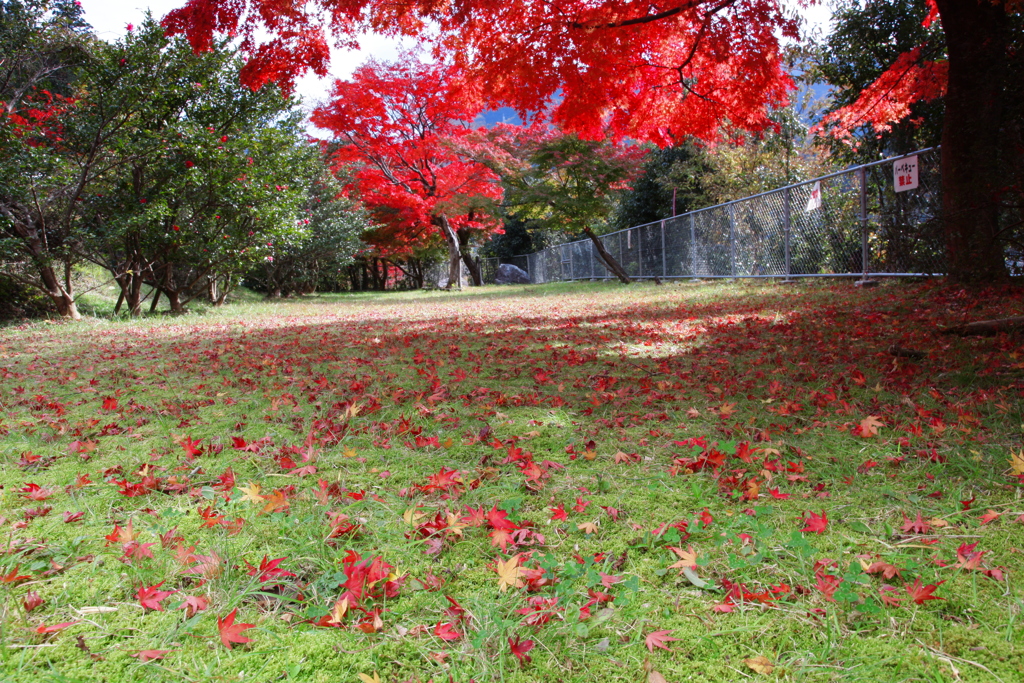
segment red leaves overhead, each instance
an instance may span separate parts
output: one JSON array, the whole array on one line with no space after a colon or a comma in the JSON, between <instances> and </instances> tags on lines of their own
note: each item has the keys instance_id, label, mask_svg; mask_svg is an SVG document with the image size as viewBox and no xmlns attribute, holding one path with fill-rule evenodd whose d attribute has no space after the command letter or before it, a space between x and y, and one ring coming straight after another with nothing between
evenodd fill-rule
<instances>
[{"instance_id":1,"label":"red leaves overhead","mask_svg":"<svg viewBox=\"0 0 1024 683\"><path fill-rule=\"evenodd\" d=\"M436 50L472 74L492 102L514 107L521 113L541 112L552 106L552 118L564 128L591 138L602 138L610 126L616 135L667 145L691 135L714 140L723 120L744 129L761 130L770 126L767 110L785 104L792 83L782 68L780 38L796 36L796 23L775 0L744 0L728 3L700 0L682 5L672 0L628 4L617 0L567 0L557 3L510 0L499 2L438 3L431 0L396 3L379 0L321 0L302 6L265 0L231 3L221 0L190 0L185 6L168 14L163 23L171 34L185 33L195 50L210 50L214 32L242 35L242 47L251 57L242 77L251 88L273 80L288 88L306 68L323 75L329 53L324 38L325 25L344 36L354 36L369 17L372 26L384 33L422 34L429 24ZM257 47L256 37L263 29L276 37Z\"/></svg>"}]
</instances>

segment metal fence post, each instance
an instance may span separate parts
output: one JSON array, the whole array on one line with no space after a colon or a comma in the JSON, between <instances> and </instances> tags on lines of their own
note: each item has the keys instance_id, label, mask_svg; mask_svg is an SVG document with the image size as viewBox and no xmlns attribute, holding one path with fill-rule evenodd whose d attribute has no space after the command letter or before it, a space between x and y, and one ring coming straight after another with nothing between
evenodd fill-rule
<instances>
[{"instance_id":1,"label":"metal fence post","mask_svg":"<svg viewBox=\"0 0 1024 683\"><path fill-rule=\"evenodd\" d=\"M868 235L867 199L866 176L866 170L864 166L860 166L857 170L859 185L859 198L860 202L859 213L859 219L861 228L862 246L862 278L854 284L857 286L866 287L876 286L878 282L874 280L870 280L868 276L870 265L870 259Z\"/></svg>"},{"instance_id":2,"label":"metal fence post","mask_svg":"<svg viewBox=\"0 0 1024 683\"><path fill-rule=\"evenodd\" d=\"M783 196L784 236L785 282L792 282L790 277L792 273L791 262L791 226L792 222L791 211L791 189L787 187L784 191Z\"/></svg>"},{"instance_id":3,"label":"metal fence post","mask_svg":"<svg viewBox=\"0 0 1024 683\"><path fill-rule=\"evenodd\" d=\"M697 249L695 225L695 217L693 213L690 213L690 227L691 249L691 258L692 276L695 280L698 276L697 263L698 265L697 254Z\"/></svg>"},{"instance_id":4,"label":"metal fence post","mask_svg":"<svg viewBox=\"0 0 1024 683\"><path fill-rule=\"evenodd\" d=\"M663 219L660 226L661 228L661 247L663 272L662 277L667 277L667 257L666 253L665 230L665 222Z\"/></svg>"},{"instance_id":5,"label":"metal fence post","mask_svg":"<svg viewBox=\"0 0 1024 683\"><path fill-rule=\"evenodd\" d=\"M642 260L643 256L642 243L642 228L637 228L636 230L638 238L637 240L638 244L637 246L638 258L638 273L637 277L640 278L643 276L643 264Z\"/></svg>"},{"instance_id":6,"label":"metal fence post","mask_svg":"<svg viewBox=\"0 0 1024 683\"><path fill-rule=\"evenodd\" d=\"M729 211L730 235L730 249L731 271L731 276L736 277L736 237L735 214L735 204L729 204Z\"/></svg>"}]
</instances>

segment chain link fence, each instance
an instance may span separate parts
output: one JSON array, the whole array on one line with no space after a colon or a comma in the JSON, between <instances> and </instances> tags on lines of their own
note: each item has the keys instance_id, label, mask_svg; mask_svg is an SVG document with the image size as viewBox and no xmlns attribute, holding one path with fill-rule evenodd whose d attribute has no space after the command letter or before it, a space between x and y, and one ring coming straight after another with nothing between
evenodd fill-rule
<instances>
[{"instance_id":1,"label":"chain link fence","mask_svg":"<svg viewBox=\"0 0 1024 683\"><path fill-rule=\"evenodd\" d=\"M857 276L864 277L940 275L946 268L940 221L939 149L931 148L830 174L745 198L602 236L603 245L633 279L708 278L788 278L823 276ZM526 272L531 283L613 278L590 239L550 247L534 254L481 261L484 283L499 281L499 264L509 263ZM914 188L896 191L901 176L903 184Z\"/></svg>"}]
</instances>

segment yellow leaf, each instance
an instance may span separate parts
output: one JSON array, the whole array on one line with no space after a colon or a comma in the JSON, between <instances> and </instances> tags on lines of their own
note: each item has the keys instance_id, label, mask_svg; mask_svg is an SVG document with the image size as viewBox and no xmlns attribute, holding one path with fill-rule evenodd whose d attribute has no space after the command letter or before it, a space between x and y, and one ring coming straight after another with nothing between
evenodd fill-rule
<instances>
[{"instance_id":1,"label":"yellow leaf","mask_svg":"<svg viewBox=\"0 0 1024 683\"><path fill-rule=\"evenodd\" d=\"M348 599L347 597L336 602L330 613L329 623L336 624L341 623L349 607Z\"/></svg>"},{"instance_id":2,"label":"yellow leaf","mask_svg":"<svg viewBox=\"0 0 1024 683\"><path fill-rule=\"evenodd\" d=\"M595 459L597 455L596 450L592 449L586 449L583 454L584 458L589 461L591 461Z\"/></svg>"},{"instance_id":3,"label":"yellow leaf","mask_svg":"<svg viewBox=\"0 0 1024 683\"><path fill-rule=\"evenodd\" d=\"M1024 449L1018 453L1013 453L1011 450L1011 456L1010 463L1011 471L1014 476L1019 476L1024 475Z\"/></svg>"},{"instance_id":4,"label":"yellow leaf","mask_svg":"<svg viewBox=\"0 0 1024 683\"><path fill-rule=\"evenodd\" d=\"M255 504L261 504L264 498L260 495L261 487L258 483L249 482L247 486L243 486L239 487L243 494L242 500Z\"/></svg>"},{"instance_id":5,"label":"yellow leaf","mask_svg":"<svg viewBox=\"0 0 1024 683\"><path fill-rule=\"evenodd\" d=\"M586 534L592 534L596 533L598 529L598 524L591 522L586 522L577 525L578 530L582 531Z\"/></svg>"},{"instance_id":6,"label":"yellow leaf","mask_svg":"<svg viewBox=\"0 0 1024 683\"><path fill-rule=\"evenodd\" d=\"M426 516L424 513L418 511L416 508L410 507L403 514L403 520L408 524L412 525Z\"/></svg>"},{"instance_id":7,"label":"yellow leaf","mask_svg":"<svg viewBox=\"0 0 1024 683\"><path fill-rule=\"evenodd\" d=\"M353 458L357 456L357 452L350 447L345 446L343 449L342 453L344 457L349 458Z\"/></svg>"},{"instance_id":8,"label":"yellow leaf","mask_svg":"<svg viewBox=\"0 0 1024 683\"><path fill-rule=\"evenodd\" d=\"M363 673L359 673L358 676L362 683L382 683L378 673L375 671L372 677L368 675Z\"/></svg>"},{"instance_id":9,"label":"yellow leaf","mask_svg":"<svg viewBox=\"0 0 1024 683\"><path fill-rule=\"evenodd\" d=\"M759 674L770 674L774 668L774 664L768 659L761 655L760 655L742 660L752 670Z\"/></svg>"},{"instance_id":10,"label":"yellow leaf","mask_svg":"<svg viewBox=\"0 0 1024 683\"><path fill-rule=\"evenodd\" d=\"M723 420L729 417L737 411L736 407L736 403L724 403L718 408L719 415Z\"/></svg>"},{"instance_id":11,"label":"yellow leaf","mask_svg":"<svg viewBox=\"0 0 1024 683\"><path fill-rule=\"evenodd\" d=\"M500 559L496 561L496 571L499 576L499 590L504 593L508 587L520 588L524 585L521 579L522 569L519 565L520 557L518 554L503 563Z\"/></svg>"}]
</instances>

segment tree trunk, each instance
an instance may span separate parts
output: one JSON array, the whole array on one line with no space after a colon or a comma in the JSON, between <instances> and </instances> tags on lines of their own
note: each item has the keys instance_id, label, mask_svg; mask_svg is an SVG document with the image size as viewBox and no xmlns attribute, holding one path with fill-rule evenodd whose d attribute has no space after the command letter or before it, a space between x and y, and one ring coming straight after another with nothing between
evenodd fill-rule
<instances>
[{"instance_id":1,"label":"tree trunk","mask_svg":"<svg viewBox=\"0 0 1024 683\"><path fill-rule=\"evenodd\" d=\"M180 314L184 312L184 308L181 302L179 290L167 290L165 293L168 299L171 312L175 314Z\"/></svg>"},{"instance_id":2,"label":"tree trunk","mask_svg":"<svg viewBox=\"0 0 1024 683\"><path fill-rule=\"evenodd\" d=\"M600 238L589 228L585 228L584 232L592 241L600 256L610 271L624 284L630 284L632 280L623 268L605 248Z\"/></svg>"},{"instance_id":3,"label":"tree trunk","mask_svg":"<svg viewBox=\"0 0 1024 683\"><path fill-rule=\"evenodd\" d=\"M973 0L936 0L946 40L948 59L948 80L941 157L942 215L949 261L949 278L955 282L974 284L1002 281L1008 278L1002 245L999 238L1000 190L1005 184L1003 170L999 164L1004 100L1007 77L1008 17L1004 3Z\"/></svg>"},{"instance_id":4,"label":"tree trunk","mask_svg":"<svg viewBox=\"0 0 1024 683\"><path fill-rule=\"evenodd\" d=\"M153 297L149 311L151 314L155 312L157 308L162 292L162 290L158 288L154 288Z\"/></svg>"},{"instance_id":5,"label":"tree trunk","mask_svg":"<svg viewBox=\"0 0 1024 683\"><path fill-rule=\"evenodd\" d=\"M449 266L448 281L446 289L450 289L455 288L461 291L461 253L458 236L452 228L446 216L442 214L434 217L434 224L440 228L445 238L449 254Z\"/></svg>"},{"instance_id":6,"label":"tree trunk","mask_svg":"<svg viewBox=\"0 0 1024 683\"><path fill-rule=\"evenodd\" d=\"M482 286L483 284L482 277L479 265L479 260L475 258L467 252L462 252L462 260L469 272L474 286Z\"/></svg>"},{"instance_id":7,"label":"tree trunk","mask_svg":"<svg viewBox=\"0 0 1024 683\"><path fill-rule=\"evenodd\" d=\"M456 232L459 242L461 257L469 272L474 286L483 286L482 276L479 265L479 259L475 259L469 252L469 244L470 231L467 229L461 229Z\"/></svg>"},{"instance_id":8,"label":"tree trunk","mask_svg":"<svg viewBox=\"0 0 1024 683\"><path fill-rule=\"evenodd\" d=\"M80 321L81 317L73 297L68 288L62 285L56 273L50 265L40 265L39 270L41 279L45 287L44 290L54 304L59 315Z\"/></svg>"}]
</instances>

